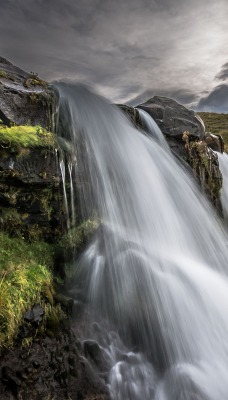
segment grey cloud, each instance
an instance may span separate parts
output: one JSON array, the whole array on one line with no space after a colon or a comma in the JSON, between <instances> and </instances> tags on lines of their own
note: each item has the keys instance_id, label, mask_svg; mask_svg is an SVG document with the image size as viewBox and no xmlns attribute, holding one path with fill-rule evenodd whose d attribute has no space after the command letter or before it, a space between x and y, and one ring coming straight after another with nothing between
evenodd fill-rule
<instances>
[{"instance_id":1,"label":"grey cloud","mask_svg":"<svg viewBox=\"0 0 228 400\"><path fill-rule=\"evenodd\" d=\"M207 62L208 53L215 58L218 52L221 58L217 61L222 65L226 60L226 50L221 40L221 48L211 48L214 41L207 38L208 25L210 22L210 32L216 31L218 23L223 36L217 38L215 44L220 43L219 39L226 38L227 28L225 16L228 5L227 0L217 0L216 5L213 0L192 1L184 0L116 0L84 0L80 2L73 0L8 0L1 3L1 18L0 35L1 39L0 54L22 68L38 72L41 77L48 80L67 78L84 81L91 84L112 101L124 102L128 99L135 97L151 88L157 88L162 93L175 96L177 100L191 103L191 92L199 93L205 90L212 90L205 77L209 75L215 76L217 70L210 71L211 66ZM190 92L186 100L183 93ZM198 43L202 43L201 49Z\"/></svg>"},{"instance_id":2,"label":"grey cloud","mask_svg":"<svg viewBox=\"0 0 228 400\"><path fill-rule=\"evenodd\" d=\"M228 79L228 62L226 63L222 66L221 70L217 76L216 77L217 81L218 80L226 81L224 80Z\"/></svg>"},{"instance_id":3,"label":"grey cloud","mask_svg":"<svg viewBox=\"0 0 228 400\"><path fill-rule=\"evenodd\" d=\"M223 84L214 88L214 90L207 96L201 99L196 107L198 111L208 111L222 113L228 113L228 85L224 84Z\"/></svg>"}]
</instances>

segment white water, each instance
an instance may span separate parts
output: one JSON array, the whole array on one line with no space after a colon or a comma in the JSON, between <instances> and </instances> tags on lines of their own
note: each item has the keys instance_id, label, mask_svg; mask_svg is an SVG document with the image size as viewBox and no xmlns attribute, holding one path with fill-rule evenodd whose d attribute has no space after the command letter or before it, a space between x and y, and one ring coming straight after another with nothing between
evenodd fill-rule
<instances>
[{"instance_id":1,"label":"white water","mask_svg":"<svg viewBox=\"0 0 228 400\"><path fill-rule=\"evenodd\" d=\"M95 319L98 313L115 326L128 352L134 353L134 363L118 359L118 345L114 352L108 383L112 400L228 400L228 293L226 237L209 206L197 190L193 183L168 152L155 141L144 136L131 126L125 117L100 97L81 86L59 83L57 87L60 98L60 113L67 122L59 134L64 135L71 143L77 158L75 176L78 168L90 184L93 200L103 224L82 257L81 261L84 289ZM92 198L82 197L81 202L84 213Z\"/></svg>"},{"instance_id":2,"label":"white water","mask_svg":"<svg viewBox=\"0 0 228 400\"><path fill-rule=\"evenodd\" d=\"M169 147L165 138L160 129L154 120L145 110L138 108L137 109L139 113L142 124L145 128L145 129L152 138L158 142L158 144L159 144L168 151L169 151Z\"/></svg>"},{"instance_id":3,"label":"white water","mask_svg":"<svg viewBox=\"0 0 228 400\"><path fill-rule=\"evenodd\" d=\"M222 153L217 153L218 155L220 169L222 173L223 179L223 184L221 192L221 199L223 210L224 216L227 221L228 221L228 154L226 153L220 154Z\"/></svg>"},{"instance_id":4,"label":"white water","mask_svg":"<svg viewBox=\"0 0 228 400\"><path fill-rule=\"evenodd\" d=\"M67 198L66 189L66 170L65 163L63 159L61 159L59 163L60 170L62 179L63 189L63 195L65 211L66 216L67 220L67 225L68 229L70 227L69 218L69 210Z\"/></svg>"}]
</instances>

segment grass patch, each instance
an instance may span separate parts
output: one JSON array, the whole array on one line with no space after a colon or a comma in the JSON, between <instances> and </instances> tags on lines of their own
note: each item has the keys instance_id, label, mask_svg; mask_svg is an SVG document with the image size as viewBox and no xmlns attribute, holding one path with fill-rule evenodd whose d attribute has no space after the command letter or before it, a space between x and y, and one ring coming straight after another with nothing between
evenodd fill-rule
<instances>
[{"instance_id":1,"label":"grass patch","mask_svg":"<svg viewBox=\"0 0 228 400\"><path fill-rule=\"evenodd\" d=\"M11 126L13 127L0 126L0 142L7 146L22 147L26 148L29 147L53 147L56 143L54 134L45 130L45 129L40 126Z\"/></svg>"},{"instance_id":2,"label":"grass patch","mask_svg":"<svg viewBox=\"0 0 228 400\"><path fill-rule=\"evenodd\" d=\"M206 131L211 133L214 134L218 134L222 136L224 141L225 147L225 151L228 152L228 114L222 114L207 112L199 112L198 114L202 119L203 120L205 125Z\"/></svg>"},{"instance_id":3,"label":"grass patch","mask_svg":"<svg viewBox=\"0 0 228 400\"><path fill-rule=\"evenodd\" d=\"M53 291L52 275L51 270L53 259L53 250L51 246L46 243L40 242L29 244L22 239L12 238L0 231L0 348L3 346L9 347L13 344L13 340L21 323L23 322L24 313L36 303L40 303L44 294L48 291Z\"/></svg>"}]
</instances>

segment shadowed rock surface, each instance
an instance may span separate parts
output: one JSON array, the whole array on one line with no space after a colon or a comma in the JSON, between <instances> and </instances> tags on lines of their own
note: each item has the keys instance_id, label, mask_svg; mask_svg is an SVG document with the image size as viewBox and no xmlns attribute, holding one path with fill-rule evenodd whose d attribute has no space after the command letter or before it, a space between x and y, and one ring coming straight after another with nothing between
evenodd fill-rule
<instances>
[{"instance_id":1,"label":"shadowed rock surface","mask_svg":"<svg viewBox=\"0 0 228 400\"><path fill-rule=\"evenodd\" d=\"M164 97L155 96L146 102L137 106L139 108L141 108L149 113L153 118L163 133L168 136L173 137L181 138L184 131L187 131L195 138L202 140L205 138L205 129L203 124L200 119L194 111L188 109L174 100Z\"/></svg>"},{"instance_id":2,"label":"shadowed rock surface","mask_svg":"<svg viewBox=\"0 0 228 400\"><path fill-rule=\"evenodd\" d=\"M40 125L46 128L50 129L51 121L52 107L54 99L54 95L53 90L49 89L47 82L44 81L39 78L36 73L28 73L15 66L4 58L0 57L0 118L7 126L12 122L18 125L22 125L26 124L33 125Z\"/></svg>"},{"instance_id":3,"label":"shadowed rock surface","mask_svg":"<svg viewBox=\"0 0 228 400\"><path fill-rule=\"evenodd\" d=\"M51 400L65 400L69 399L76 400L108 400L109 396L106 388L103 382L93 370L85 355L81 344L77 339L74 332L68 328L62 328L60 333L55 337L36 338L31 345L23 348L19 345L10 351L6 351L0 358L1 365L0 374L0 398L6 400Z\"/></svg>"}]
</instances>

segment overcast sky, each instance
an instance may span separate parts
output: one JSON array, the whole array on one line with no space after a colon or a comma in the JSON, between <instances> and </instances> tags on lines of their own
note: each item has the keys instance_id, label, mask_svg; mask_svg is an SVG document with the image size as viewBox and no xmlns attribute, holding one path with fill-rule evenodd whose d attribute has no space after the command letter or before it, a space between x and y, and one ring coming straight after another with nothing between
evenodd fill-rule
<instances>
[{"instance_id":1,"label":"overcast sky","mask_svg":"<svg viewBox=\"0 0 228 400\"><path fill-rule=\"evenodd\" d=\"M139 103L156 94L172 97L182 103L197 108L198 101L200 109L211 109L215 111L228 111L228 0L79 0L0 0L0 55L26 70L36 72L43 78L49 81L64 78L87 82L112 101L121 102Z\"/></svg>"}]
</instances>

